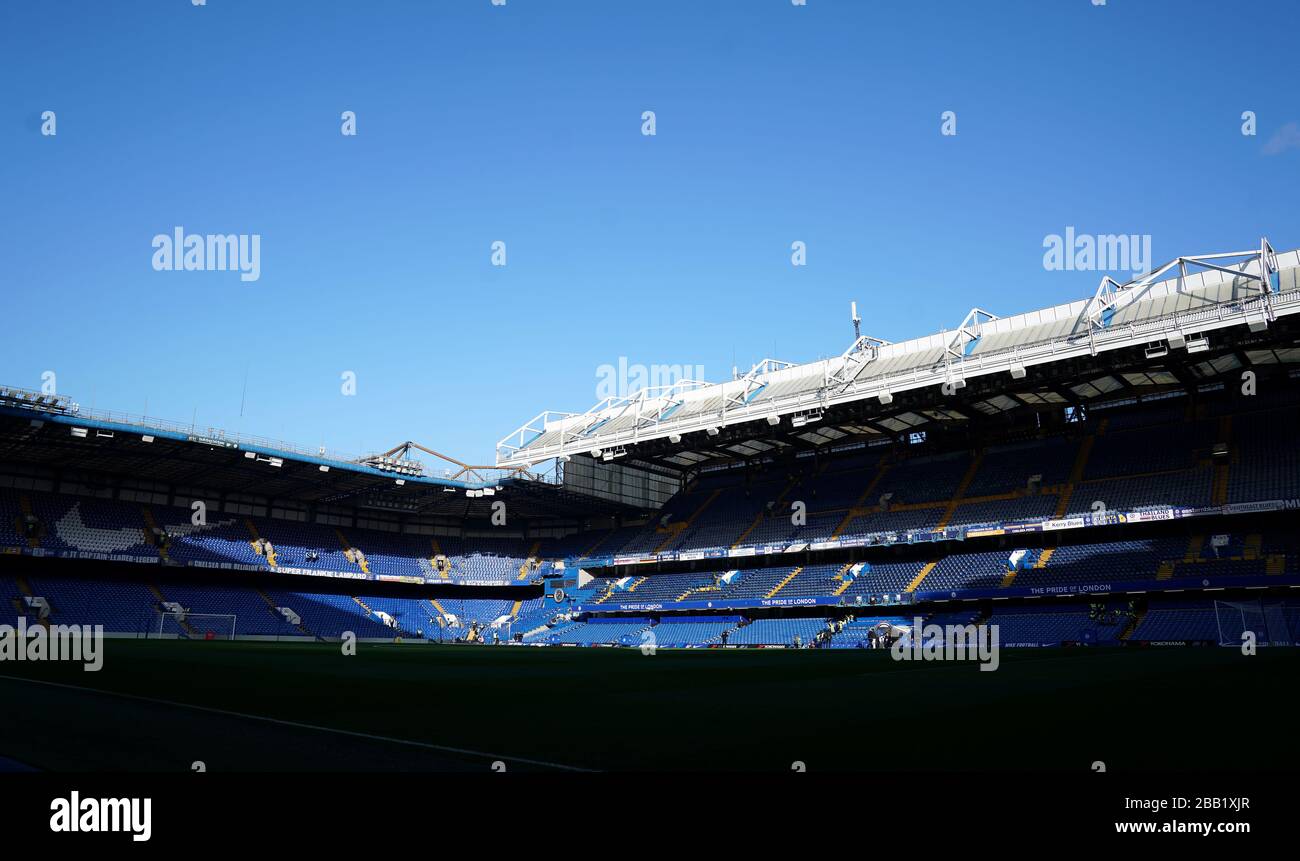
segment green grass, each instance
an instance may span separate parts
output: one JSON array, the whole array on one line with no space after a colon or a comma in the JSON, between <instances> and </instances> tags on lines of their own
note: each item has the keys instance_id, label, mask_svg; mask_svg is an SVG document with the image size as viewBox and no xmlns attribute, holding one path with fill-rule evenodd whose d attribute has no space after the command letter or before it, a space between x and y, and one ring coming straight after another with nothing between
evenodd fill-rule
<instances>
[{"instance_id":1,"label":"green grass","mask_svg":"<svg viewBox=\"0 0 1300 861\"><path fill-rule=\"evenodd\" d=\"M102 672L85 674L79 665L4 663L0 673L431 744L596 769L727 769L788 771L796 759L813 770L1048 769L1088 770L1093 760L1105 760L1108 770L1293 769L1300 765L1297 744L1285 727L1292 713L1300 651L1263 649L1252 658L1226 648L1154 649L1004 650L998 672L981 672L971 663L899 663L885 653L861 651L662 650L650 657L635 649L512 648L359 644L357 656L344 656L337 645L109 640ZM41 768L171 769L202 758L211 770L354 769L485 767L483 758L427 750L0 679L11 714L0 720L0 753Z\"/></svg>"}]
</instances>

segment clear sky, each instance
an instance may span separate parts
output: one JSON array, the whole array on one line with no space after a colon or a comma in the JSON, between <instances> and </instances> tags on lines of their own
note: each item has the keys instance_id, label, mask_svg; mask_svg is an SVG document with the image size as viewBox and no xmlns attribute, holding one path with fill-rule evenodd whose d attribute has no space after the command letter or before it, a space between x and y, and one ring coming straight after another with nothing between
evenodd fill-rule
<instances>
[{"instance_id":1,"label":"clear sky","mask_svg":"<svg viewBox=\"0 0 1300 861\"><path fill-rule=\"evenodd\" d=\"M1061 233L1150 235L1154 259L1252 247L1266 234L1279 250L1300 247L1300 12L1295 2L1029 0L1000 2L712 0L320 0L136 0L124 2L0 2L0 303L0 382L36 388L51 369L61 392L90 405L361 453L411 439L469 460L490 461L496 441L543 409L582 411L594 403L601 364L699 365L714 382L769 355L800 362L840 353L851 341L848 301L857 299L866 332L893 341L955 327L972 305L1005 315L1092 295L1100 273L1044 269L1044 237ZM181 226L191 233L260 234L260 279L244 283L235 272L154 271L152 238ZM807 243L807 266L791 265L794 241ZM357 135L342 135L342 112L355 111ZM506 266L493 266L493 242L506 242ZM955 112L956 135L941 134L943 112ZM356 395L341 394L344 372L356 373ZM1256 135L1242 134L1244 111L1256 113ZM656 135L643 135L643 111L655 112ZM44 111L54 111L56 135L45 135Z\"/></svg>"}]
</instances>

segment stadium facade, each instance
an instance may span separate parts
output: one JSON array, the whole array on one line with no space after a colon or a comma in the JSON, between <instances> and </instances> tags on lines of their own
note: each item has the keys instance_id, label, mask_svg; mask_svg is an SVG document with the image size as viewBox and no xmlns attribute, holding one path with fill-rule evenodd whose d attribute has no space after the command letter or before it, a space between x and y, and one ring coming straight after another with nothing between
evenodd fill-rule
<instances>
[{"instance_id":1,"label":"stadium facade","mask_svg":"<svg viewBox=\"0 0 1300 861\"><path fill-rule=\"evenodd\" d=\"M1265 643L1290 643L1300 630L1299 451L1300 251L1277 253L1265 239L1256 250L1182 257L1124 285L1105 277L1093 297L1009 318L973 308L953 330L897 344L861 335L837 358L798 366L770 359L720 385L692 380L606 399L583 413L544 412L500 441L494 466L467 465L407 441L382 454L354 457L126 415L88 411L64 396L0 387L0 597L32 623L100 624L122 636L334 639L348 631L373 639L482 641L534 645L860 648L915 623L999 624L1003 646L1239 641L1246 630ZM439 461L437 476L419 452Z\"/></svg>"}]
</instances>

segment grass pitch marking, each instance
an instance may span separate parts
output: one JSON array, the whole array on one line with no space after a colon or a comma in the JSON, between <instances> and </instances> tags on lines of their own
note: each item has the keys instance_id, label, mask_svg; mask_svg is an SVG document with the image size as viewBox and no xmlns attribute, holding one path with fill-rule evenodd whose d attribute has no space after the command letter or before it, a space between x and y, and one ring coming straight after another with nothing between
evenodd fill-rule
<instances>
[{"instance_id":1,"label":"grass pitch marking","mask_svg":"<svg viewBox=\"0 0 1300 861\"><path fill-rule=\"evenodd\" d=\"M382 742L486 759L492 761L504 761L574 772L588 772L593 770L575 766L510 755L499 754L380 735L275 718L121 692L110 691L83 686L0 674L0 680L14 681L101 695L243 719L257 721L294 728L341 735Z\"/></svg>"}]
</instances>

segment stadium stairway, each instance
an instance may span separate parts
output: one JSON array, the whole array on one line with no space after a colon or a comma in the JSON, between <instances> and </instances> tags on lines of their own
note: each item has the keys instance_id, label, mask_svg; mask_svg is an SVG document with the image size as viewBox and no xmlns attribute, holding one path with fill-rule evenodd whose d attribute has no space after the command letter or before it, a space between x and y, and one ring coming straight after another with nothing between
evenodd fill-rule
<instances>
[{"instance_id":1,"label":"stadium stairway","mask_svg":"<svg viewBox=\"0 0 1300 861\"><path fill-rule=\"evenodd\" d=\"M1065 486L1061 488L1054 516L1057 520L1066 516L1075 489L1082 480L1095 442L1095 435L1087 435L1081 442ZM1110 418L1103 418L1097 429L1097 434L1100 434Z\"/></svg>"},{"instance_id":2,"label":"stadium stairway","mask_svg":"<svg viewBox=\"0 0 1300 861\"><path fill-rule=\"evenodd\" d=\"M35 516L30 498L27 494L21 494L19 498L20 507L22 512L24 521ZM40 533L27 537L27 542L29 547L34 549L40 547ZM20 535L25 532L25 521L19 531Z\"/></svg>"},{"instance_id":3,"label":"stadium stairway","mask_svg":"<svg viewBox=\"0 0 1300 861\"><path fill-rule=\"evenodd\" d=\"M1057 504L1053 511L1052 515L1054 519L1059 519L1063 518L1068 510L1071 499L1073 493L1074 485L1068 482L1059 486L1043 487L1042 492L1047 493L1055 493L1057 496Z\"/></svg>"},{"instance_id":4,"label":"stadium stairway","mask_svg":"<svg viewBox=\"0 0 1300 861\"><path fill-rule=\"evenodd\" d=\"M609 536L606 534L602 533L592 545L577 558L591 558L595 554L597 550L606 540Z\"/></svg>"},{"instance_id":5,"label":"stadium stairway","mask_svg":"<svg viewBox=\"0 0 1300 861\"><path fill-rule=\"evenodd\" d=\"M256 594L267 604L269 612L277 619L284 620L283 616L279 611L274 601L262 589L255 589ZM305 623L301 622L294 627L304 635L317 640L322 639L306 627Z\"/></svg>"},{"instance_id":6,"label":"stadium stairway","mask_svg":"<svg viewBox=\"0 0 1300 861\"><path fill-rule=\"evenodd\" d=\"M1056 548L1046 548L1039 556L1032 566L1033 569L1042 569L1046 567L1054 553ZM1018 572L1016 568L1010 568L1000 584L1000 588L1006 588L1012 585Z\"/></svg>"},{"instance_id":7,"label":"stadium stairway","mask_svg":"<svg viewBox=\"0 0 1300 861\"><path fill-rule=\"evenodd\" d=\"M1229 486L1230 466L1227 462L1215 464L1212 485L1211 501L1212 505L1220 506L1227 503Z\"/></svg>"},{"instance_id":8,"label":"stadium stairway","mask_svg":"<svg viewBox=\"0 0 1300 861\"><path fill-rule=\"evenodd\" d=\"M1118 640L1128 640L1133 633L1139 626L1146 615L1147 611L1146 607L1140 607L1135 612L1128 623L1121 631L1118 635Z\"/></svg>"},{"instance_id":9,"label":"stadium stairway","mask_svg":"<svg viewBox=\"0 0 1300 861\"><path fill-rule=\"evenodd\" d=\"M389 628L392 632L392 636L396 639L400 639L402 632L400 626L394 627L387 621L392 617L387 614L380 615L378 611L371 607L360 598L356 596L351 596L351 598L359 607L365 611L365 618L368 620Z\"/></svg>"},{"instance_id":10,"label":"stadium stairway","mask_svg":"<svg viewBox=\"0 0 1300 861\"><path fill-rule=\"evenodd\" d=\"M19 591L23 597L28 598L36 597L28 581L23 576L19 575L14 578ZM26 615L27 609L20 601L15 603L18 610L21 615ZM48 629L50 624L49 618L39 620L40 624L44 627ZM50 615L54 614L54 608L50 607Z\"/></svg>"},{"instance_id":11,"label":"stadium stairway","mask_svg":"<svg viewBox=\"0 0 1300 861\"><path fill-rule=\"evenodd\" d=\"M848 562L843 565L836 574L833 579L842 580L841 584L833 591L832 595L837 597L842 595L853 583L853 579L845 579L844 575L852 566L853 562Z\"/></svg>"},{"instance_id":12,"label":"stadium stairway","mask_svg":"<svg viewBox=\"0 0 1300 861\"><path fill-rule=\"evenodd\" d=\"M662 527L656 527L656 531L670 533L668 537L657 546L653 552L658 553L665 552L673 542L679 538L722 493L721 488L714 490L696 510L684 521L672 522Z\"/></svg>"},{"instance_id":13,"label":"stadium stairway","mask_svg":"<svg viewBox=\"0 0 1300 861\"><path fill-rule=\"evenodd\" d=\"M674 600L676 602L687 600L689 596L705 593L722 591L717 585L706 585L708 586L693 587L678 595Z\"/></svg>"},{"instance_id":14,"label":"stadium stairway","mask_svg":"<svg viewBox=\"0 0 1300 861\"><path fill-rule=\"evenodd\" d=\"M364 573L369 574L369 568L368 561L365 557L364 553L353 546L339 528L335 528L334 531L344 551L345 557L350 562L360 568Z\"/></svg>"},{"instance_id":15,"label":"stadium stairway","mask_svg":"<svg viewBox=\"0 0 1300 861\"><path fill-rule=\"evenodd\" d=\"M159 587L151 583L146 586L157 600L158 604L156 610L160 616L164 613L163 606L168 600L162 592ZM187 636L193 639L200 639L198 632L186 620L177 618L177 623Z\"/></svg>"},{"instance_id":16,"label":"stadium stairway","mask_svg":"<svg viewBox=\"0 0 1300 861\"><path fill-rule=\"evenodd\" d=\"M589 603L597 604L604 603L611 597L614 592L614 583L611 581L604 584L601 588L603 591L598 594L595 594Z\"/></svg>"},{"instance_id":17,"label":"stadium stairway","mask_svg":"<svg viewBox=\"0 0 1300 861\"><path fill-rule=\"evenodd\" d=\"M151 509L147 506L141 506L141 512L144 523L144 534L145 542L157 549L160 559L168 559L166 546L159 538L161 531Z\"/></svg>"},{"instance_id":18,"label":"stadium stairway","mask_svg":"<svg viewBox=\"0 0 1300 861\"><path fill-rule=\"evenodd\" d=\"M984 460L984 452L982 448L975 456L948 503L936 527L938 529L946 528L954 515L956 510L979 470Z\"/></svg>"},{"instance_id":19,"label":"stadium stairway","mask_svg":"<svg viewBox=\"0 0 1300 861\"><path fill-rule=\"evenodd\" d=\"M431 537L430 541L433 554L430 559L430 563L441 578L445 580L450 578L450 563L436 538Z\"/></svg>"},{"instance_id":20,"label":"stadium stairway","mask_svg":"<svg viewBox=\"0 0 1300 861\"><path fill-rule=\"evenodd\" d=\"M908 585L905 590L907 592L915 592L916 590L924 580L937 566L941 560L935 559L925 564L917 575Z\"/></svg>"},{"instance_id":21,"label":"stadium stairway","mask_svg":"<svg viewBox=\"0 0 1300 861\"><path fill-rule=\"evenodd\" d=\"M1211 501L1212 505L1225 505L1228 500L1231 455L1222 462L1214 464ZM1218 429L1218 442L1228 445L1231 452L1232 416L1228 414L1220 417Z\"/></svg>"},{"instance_id":22,"label":"stadium stairway","mask_svg":"<svg viewBox=\"0 0 1300 861\"><path fill-rule=\"evenodd\" d=\"M27 610L22 597L23 591L17 587L17 578L13 578L15 585L15 589L11 590L7 588L7 582L5 585L4 592L9 592L11 596L11 602L14 609L19 616L26 615ZM4 578L0 578L1 583Z\"/></svg>"},{"instance_id":23,"label":"stadium stairway","mask_svg":"<svg viewBox=\"0 0 1300 861\"><path fill-rule=\"evenodd\" d=\"M252 538L250 544L256 554L265 558L269 566L273 569L277 567L277 562L274 549L263 541L256 527L251 518L245 518L245 526Z\"/></svg>"},{"instance_id":24,"label":"stadium stairway","mask_svg":"<svg viewBox=\"0 0 1300 861\"><path fill-rule=\"evenodd\" d=\"M854 504L849 509L833 531L830 537L837 540L854 518L869 512L864 506L872 493L879 485L891 467L891 463L886 460L880 463L873 478L864 489Z\"/></svg>"},{"instance_id":25,"label":"stadium stairway","mask_svg":"<svg viewBox=\"0 0 1300 861\"><path fill-rule=\"evenodd\" d=\"M730 544L732 550L740 547L742 543L763 521L767 512L760 510L748 527ZM799 481L797 477L790 480L785 487L776 498L773 507L775 512L792 489L798 485Z\"/></svg>"},{"instance_id":26,"label":"stadium stairway","mask_svg":"<svg viewBox=\"0 0 1300 861\"><path fill-rule=\"evenodd\" d=\"M518 580L523 581L528 579L530 575L541 563L537 556L540 550L541 545L541 541L535 541L528 551L525 559L519 570Z\"/></svg>"},{"instance_id":27,"label":"stadium stairway","mask_svg":"<svg viewBox=\"0 0 1300 861\"><path fill-rule=\"evenodd\" d=\"M795 568L770 591L764 597L770 599L777 595L783 588L796 578L804 567L800 566Z\"/></svg>"}]
</instances>

